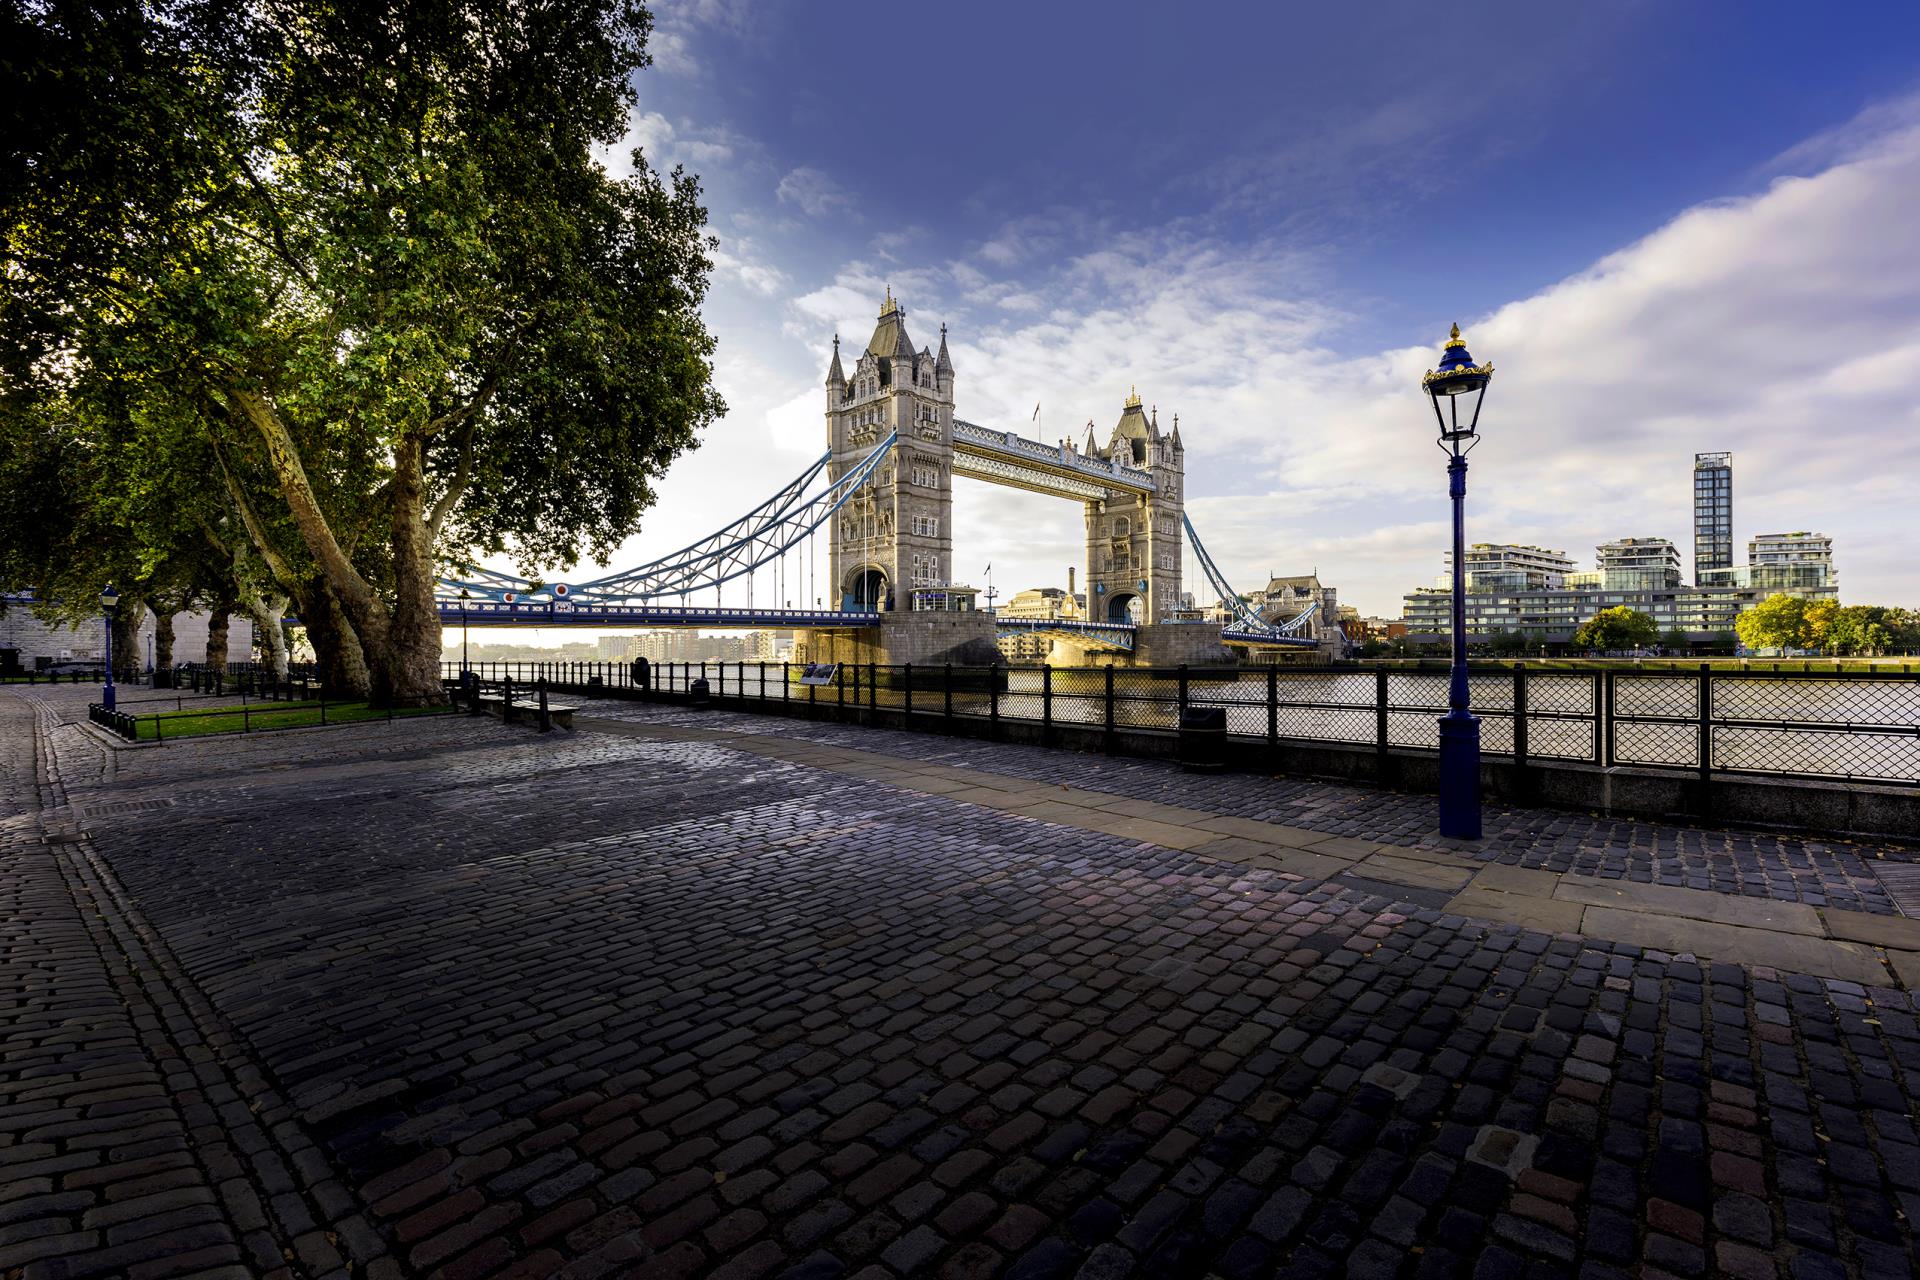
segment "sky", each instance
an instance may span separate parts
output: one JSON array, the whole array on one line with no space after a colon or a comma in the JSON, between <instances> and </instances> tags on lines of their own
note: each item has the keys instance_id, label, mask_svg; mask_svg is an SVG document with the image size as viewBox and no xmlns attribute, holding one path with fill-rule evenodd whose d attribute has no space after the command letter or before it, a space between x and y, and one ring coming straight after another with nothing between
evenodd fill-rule
<instances>
[{"instance_id":1,"label":"sky","mask_svg":"<svg viewBox=\"0 0 1920 1280\"><path fill-rule=\"evenodd\" d=\"M890 287L917 345L950 331L958 417L1048 440L1111 430L1130 388L1182 426L1188 515L1236 588L1311 570L1365 615L1399 616L1401 596L1441 572L1448 518L1444 464L1419 380L1458 321L1476 358L1496 364L1469 473L1468 539L1547 545L1591 565L1595 544L1619 536L1669 536L1691 568L1690 470L1696 451L1734 453L1736 559L1755 533L1811 529L1832 535L1844 601L1919 606L1914 500L1920 457L1920 5L1856 4L1823 11L1761 3L1235 5L1114 3L935 6L692 0L661 4L628 140L604 159L616 171L636 145L650 165L698 174L719 244L706 312L728 415L670 470L644 528L611 562L618 568L679 548L770 494L825 450L823 380L834 333L860 350ZM1077 505L961 479L955 483L955 577L1000 591L1058 584L1083 556ZM1185 585L1205 590L1189 548Z\"/></svg>"}]
</instances>

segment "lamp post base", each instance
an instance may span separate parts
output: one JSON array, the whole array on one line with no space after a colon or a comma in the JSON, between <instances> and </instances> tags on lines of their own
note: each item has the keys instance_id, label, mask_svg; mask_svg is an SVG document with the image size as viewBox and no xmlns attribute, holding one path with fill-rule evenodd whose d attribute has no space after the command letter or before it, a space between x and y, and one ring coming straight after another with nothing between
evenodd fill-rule
<instances>
[{"instance_id":1,"label":"lamp post base","mask_svg":"<svg viewBox=\"0 0 1920 1280\"><path fill-rule=\"evenodd\" d=\"M1480 725L1477 718L1464 711L1439 718L1439 832L1443 837L1477 841L1482 835L1480 792Z\"/></svg>"}]
</instances>

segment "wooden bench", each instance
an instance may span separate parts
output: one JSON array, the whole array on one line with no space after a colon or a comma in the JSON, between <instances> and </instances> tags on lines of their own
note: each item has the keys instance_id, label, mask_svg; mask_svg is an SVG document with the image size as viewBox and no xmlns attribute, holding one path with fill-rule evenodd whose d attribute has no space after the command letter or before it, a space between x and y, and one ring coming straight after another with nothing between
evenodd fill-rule
<instances>
[{"instance_id":1,"label":"wooden bench","mask_svg":"<svg viewBox=\"0 0 1920 1280\"><path fill-rule=\"evenodd\" d=\"M483 686L478 698L481 709L488 713L499 717L508 723L537 721L539 713L538 693L527 694L516 688L513 701L509 706L502 692L486 692L498 686ZM556 703L550 700L547 709L549 721L569 730L573 729L573 717L578 708L572 705Z\"/></svg>"}]
</instances>

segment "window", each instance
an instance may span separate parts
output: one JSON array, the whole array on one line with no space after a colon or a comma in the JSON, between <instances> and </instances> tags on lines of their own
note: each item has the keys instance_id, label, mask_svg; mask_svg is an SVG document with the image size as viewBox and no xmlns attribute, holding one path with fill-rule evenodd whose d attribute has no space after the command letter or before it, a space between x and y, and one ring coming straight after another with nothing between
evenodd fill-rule
<instances>
[{"instance_id":1,"label":"window","mask_svg":"<svg viewBox=\"0 0 1920 1280\"><path fill-rule=\"evenodd\" d=\"M938 536L938 518L931 516L913 516L911 520L911 530L914 535L932 537Z\"/></svg>"},{"instance_id":2,"label":"window","mask_svg":"<svg viewBox=\"0 0 1920 1280\"><path fill-rule=\"evenodd\" d=\"M912 469L912 483L920 487L938 488L941 482L941 472L937 467L916 465Z\"/></svg>"},{"instance_id":3,"label":"window","mask_svg":"<svg viewBox=\"0 0 1920 1280\"><path fill-rule=\"evenodd\" d=\"M1125 517L1116 517L1113 523L1112 533L1114 537L1125 537L1130 535L1130 521Z\"/></svg>"}]
</instances>

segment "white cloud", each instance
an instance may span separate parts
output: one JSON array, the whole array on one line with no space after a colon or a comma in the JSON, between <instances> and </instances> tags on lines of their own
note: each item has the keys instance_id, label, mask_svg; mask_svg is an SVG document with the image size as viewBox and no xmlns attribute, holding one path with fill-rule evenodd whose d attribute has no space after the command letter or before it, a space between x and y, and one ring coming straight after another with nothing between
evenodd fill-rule
<instances>
[{"instance_id":1,"label":"white cloud","mask_svg":"<svg viewBox=\"0 0 1920 1280\"><path fill-rule=\"evenodd\" d=\"M792 170L783 177L776 188L776 196L781 202L795 204L811 217L821 217L834 212L853 209L854 203L850 195L821 170L803 166Z\"/></svg>"},{"instance_id":2,"label":"white cloud","mask_svg":"<svg viewBox=\"0 0 1920 1280\"><path fill-rule=\"evenodd\" d=\"M755 242L749 237L722 238L720 245L710 253L717 273L739 281L748 290L763 297L771 297L781 292L789 282L788 276L766 259Z\"/></svg>"}]
</instances>

